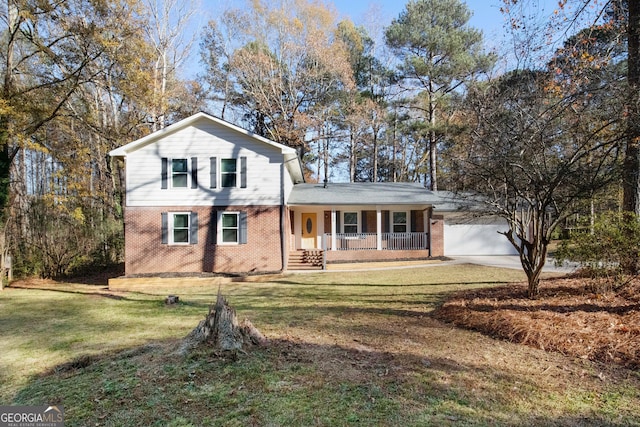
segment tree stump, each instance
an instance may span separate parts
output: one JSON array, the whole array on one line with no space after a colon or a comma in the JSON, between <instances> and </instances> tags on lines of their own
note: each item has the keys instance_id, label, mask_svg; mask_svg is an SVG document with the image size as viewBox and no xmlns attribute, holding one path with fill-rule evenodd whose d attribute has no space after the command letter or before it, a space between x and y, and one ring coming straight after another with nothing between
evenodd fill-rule
<instances>
[{"instance_id":1,"label":"tree stump","mask_svg":"<svg viewBox=\"0 0 640 427\"><path fill-rule=\"evenodd\" d=\"M190 349L202 344L208 344L219 350L228 351L242 351L244 347L249 347L259 345L264 345L267 340L252 324L247 318L239 324L237 318L235 309L230 306L219 290L218 292L216 304L211 306L205 319L201 321L195 329L186 337L179 352L184 354Z\"/></svg>"},{"instance_id":2,"label":"tree stump","mask_svg":"<svg viewBox=\"0 0 640 427\"><path fill-rule=\"evenodd\" d=\"M179 301L179 296L175 295L168 295L166 299L165 297L165 304L168 305L173 305L178 303Z\"/></svg>"}]
</instances>

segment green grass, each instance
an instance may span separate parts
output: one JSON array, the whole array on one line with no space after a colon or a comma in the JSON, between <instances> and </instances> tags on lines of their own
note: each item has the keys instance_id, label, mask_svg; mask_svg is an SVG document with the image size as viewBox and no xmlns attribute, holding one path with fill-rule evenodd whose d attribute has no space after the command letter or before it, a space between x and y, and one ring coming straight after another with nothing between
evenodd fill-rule
<instances>
[{"instance_id":1,"label":"green grass","mask_svg":"<svg viewBox=\"0 0 640 427\"><path fill-rule=\"evenodd\" d=\"M599 366L492 339L476 333L460 330L431 319L428 313L452 291L472 287L492 286L525 279L519 271L460 265L453 266L365 272L289 275L266 282L224 284L221 289L241 318L248 317L270 340L269 346L238 355L220 354L201 348L184 357L175 353L179 341L204 317L218 290L217 286L186 287L176 278L176 289L147 293L126 293L121 300L98 294L96 287L56 283L55 290L5 289L0 295L0 404L64 404L68 426L102 425L117 426L246 426L455 425L640 425L640 380L636 373L619 368ZM170 292L180 295L181 304L167 308L162 299Z\"/></svg>"}]
</instances>

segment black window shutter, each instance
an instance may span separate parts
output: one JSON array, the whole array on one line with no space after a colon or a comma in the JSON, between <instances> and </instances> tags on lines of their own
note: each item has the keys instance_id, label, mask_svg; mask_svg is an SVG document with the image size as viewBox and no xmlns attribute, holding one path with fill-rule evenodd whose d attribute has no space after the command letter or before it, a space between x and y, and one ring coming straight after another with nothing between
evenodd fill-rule
<instances>
[{"instance_id":1,"label":"black window shutter","mask_svg":"<svg viewBox=\"0 0 640 427\"><path fill-rule=\"evenodd\" d=\"M198 221L198 216L197 212L192 211L190 215L190 244L194 244L194 245L198 243L198 228L199 230Z\"/></svg>"},{"instance_id":2,"label":"black window shutter","mask_svg":"<svg viewBox=\"0 0 640 427\"><path fill-rule=\"evenodd\" d=\"M411 209L410 214L411 227L410 231L412 232L416 232L417 230L416 226L417 224L417 211Z\"/></svg>"},{"instance_id":3,"label":"black window shutter","mask_svg":"<svg viewBox=\"0 0 640 427\"><path fill-rule=\"evenodd\" d=\"M210 188L216 188L217 186L217 158L215 157L210 157Z\"/></svg>"},{"instance_id":4,"label":"black window shutter","mask_svg":"<svg viewBox=\"0 0 640 427\"><path fill-rule=\"evenodd\" d=\"M247 220L248 216L246 211L241 211L239 217L240 222L239 227L239 243L242 244L246 244L248 240L248 231Z\"/></svg>"},{"instance_id":5,"label":"black window shutter","mask_svg":"<svg viewBox=\"0 0 640 427\"><path fill-rule=\"evenodd\" d=\"M336 233L342 233L341 226L341 213L340 211L336 211Z\"/></svg>"},{"instance_id":6,"label":"black window shutter","mask_svg":"<svg viewBox=\"0 0 640 427\"><path fill-rule=\"evenodd\" d=\"M168 187L168 159L166 158L162 158L161 161L161 189L167 189Z\"/></svg>"},{"instance_id":7,"label":"black window shutter","mask_svg":"<svg viewBox=\"0 0 640 427\"><path fill-rule=\"evenodd\" d=\"M209 232L208 230L209 235L208 242L213 245L217 244L217 228L219 220L218 212L213 208L211 212L209 220Z\"/></svg>"},{"instance_id":8,"label":"black window shutter","mask_svg":"<svg viewBox=\"0 0 640 427\"><path fill-rule=\"evenodd\" d=\"M198 178L197 174L198 170L197 157L192 157L191 160L191 188L194 189L198 187Z\"/></svg>"},{"instance_id":9,"label":"black window shutter","mask_svg":"<svg viewBox=\"0 0 640 427\"><path fill-rule=\"evenodd\" d=\"M167 212L163 212L162 214L161 212L161 240L162 244L168 244L168 214Z\"/></svg>"},{"instance_id":10,"label":"black window shutter","mask_svg":"<svg viewBox=\"0 0 640 427\"><path fill-rule=\"evenodd\" d=\"M247 158L245 157L240 157L240 180L241 184L240 187L243 188L247 188Z\"/></svg>"},{"instance_id":11,"label":"black window shutter","mask_svg":"<svg viewBox=\"0 0 640 427\"><path fill-rule=\"evenodd\" d=\"M361 211L361 231L364 233L368 232L367 215L368 217L367 212L369 211Z\"/></svg>"}]
</instances>

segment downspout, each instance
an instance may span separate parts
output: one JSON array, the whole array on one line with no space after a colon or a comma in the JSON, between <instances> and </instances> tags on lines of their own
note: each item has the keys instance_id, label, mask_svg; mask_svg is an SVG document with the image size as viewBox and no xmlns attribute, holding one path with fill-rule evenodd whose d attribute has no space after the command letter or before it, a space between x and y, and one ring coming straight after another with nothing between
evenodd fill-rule
<instances>
[{"instance_id":1,"label":"downspout","mask_svg":"<svg viewBox=\"0 0 640 427\"><path fill-rule=\"evenodd\" d=\"M433 210L433 206L429 207L431 208L427 208L428 214L427 224L428 238L428 248L429 258L433 257L432 256L432 224Z\"/></svg>"},{"instance_id":2,"label":"downspout","mask_svg":"<svg viewBox=\"0 0 640 427\"><path fill-rule=\"evenodd\" d=\"M283 156L283 161L281 165L281 173L280 186L281 190L280 205L280 228L281 250L281 259L282 271L285 271L287 267L287 249L285 235L286 222L285 221L285 184L284 180L285 174L285 165L284 161L286 161Z\"/></svg>"}]
</instances>

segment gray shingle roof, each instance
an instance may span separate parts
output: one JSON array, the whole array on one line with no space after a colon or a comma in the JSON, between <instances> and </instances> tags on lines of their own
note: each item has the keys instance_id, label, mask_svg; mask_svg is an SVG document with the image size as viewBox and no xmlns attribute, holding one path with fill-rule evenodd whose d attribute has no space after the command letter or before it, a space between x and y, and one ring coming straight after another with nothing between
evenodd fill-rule
<instances>
[{"instance_id":1,"label":"gray shingle roof","mask_svg":"<svg viewBox=\"0 0 640 427\"><path fill-rule=\"evenodd\" d=\"M435 192L425 189L422 184L414 183L328 183L325 189L324 184L297 184L293 188L288 201L288 205L431 205L438 210L457 210L457 206L454 205L451 193L447 192Z\"/></svg>"}]
</instances>

